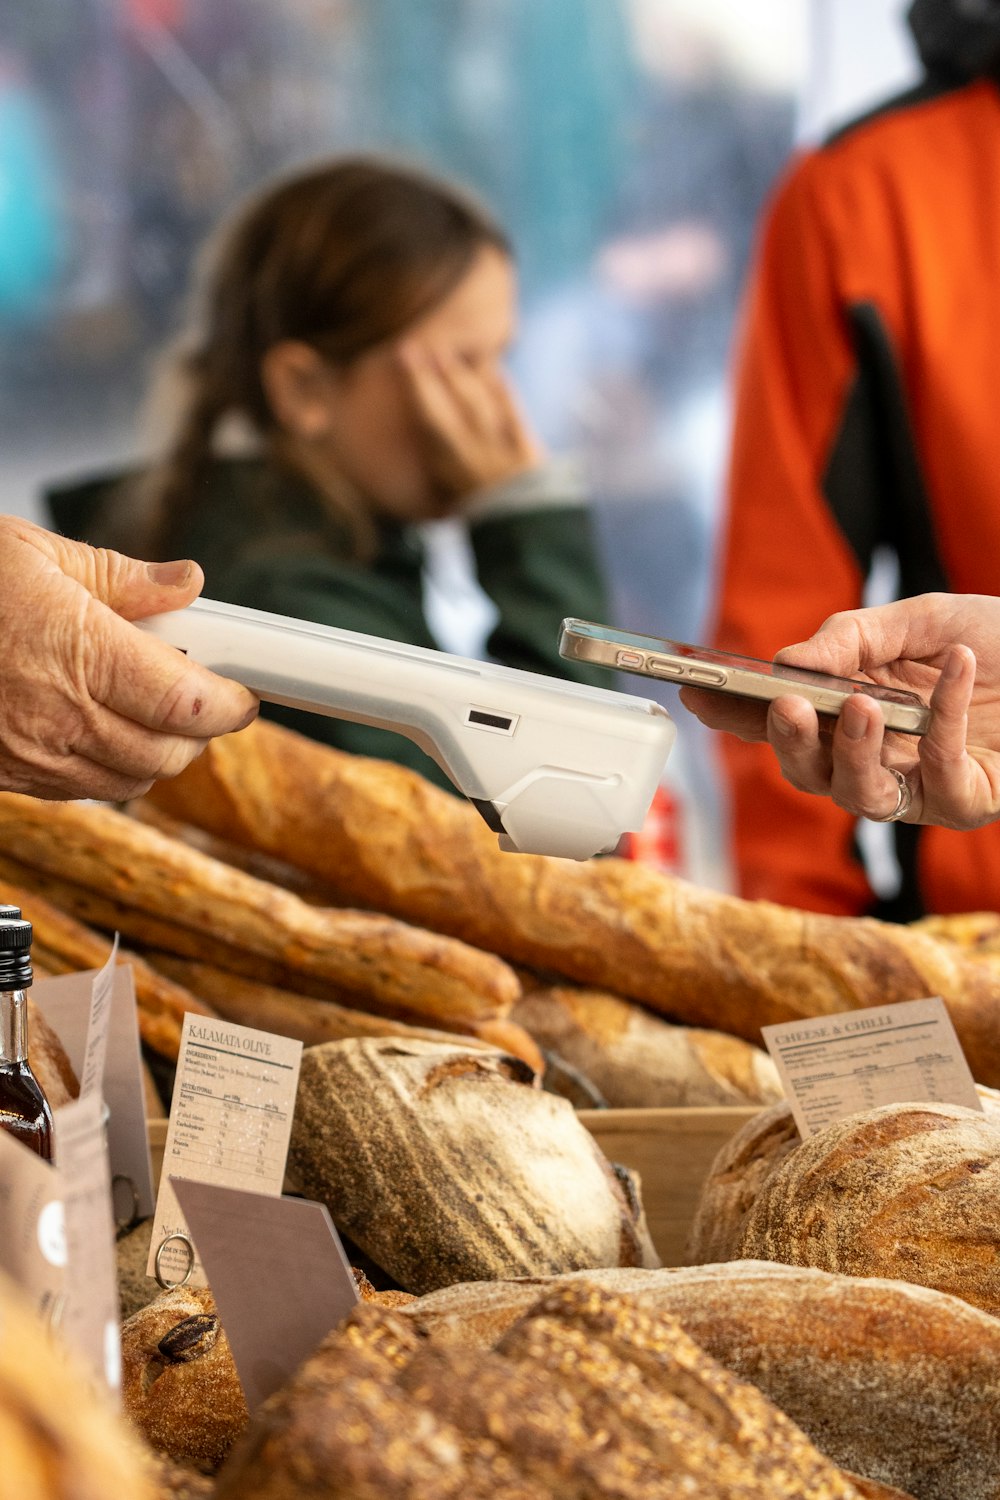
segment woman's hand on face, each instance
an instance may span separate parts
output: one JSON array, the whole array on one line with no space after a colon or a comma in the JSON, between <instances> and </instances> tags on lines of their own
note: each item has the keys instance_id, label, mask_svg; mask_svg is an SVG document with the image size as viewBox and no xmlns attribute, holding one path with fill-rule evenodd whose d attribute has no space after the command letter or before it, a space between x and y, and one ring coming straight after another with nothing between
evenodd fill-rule
<instances>
[{"instance_id":1,"label":"woman's hand on face","mask_svg":"<svg viewBox=\"0 0 1000 1500\"><path fill-rule=\"evenodd\" d=\"M931 728L921 737L886 732L878 703L863 693L847 702L831 730L805 699L791 695L775 700L769 709L697 690L683 689L683 702L706 723L738 734L744 739L769 740L788 782L804 791L828 796L854 815L884 821L897 806L901 788L892 770L904 775L911 800L903 820L968 830L1000 818L1000 600L991 596L935 595L920 596L885 606L833 615L810 640L778 652L777 661L917 692L931 706Z\"/></svg>"},{"instance_id":2,"label":"woman's hand on face","mask_svg":"<svg viewBox=\"0 0 1000 1500\"><path fill-rule=\"evenodd\" d=\"M0 788L46 798L93 798L118 801L143 793L156 778L177 774L203 749L210 737L244 727L257 713L257 698L240 685L211 673L159 639L137 630L128 622L193 602L204 580L196 563L149 564L61 538L16 517L0 517L0 637L4 645L0 672Z\"/></svg>"},{"instance_id":3,"label":"woman's hand on face","mask_svg":"<svg viewBox=\"0 0 1000 1500\"><path fill-rule=\"evenodd\" d=\"M475 362L455 352L407 343L399 351L400 365L426 446L429 470L434 484L459 501L537 466L542 460L542 450L523 417L513 391L499 366L491 361Z\"/></svg>"}]
</instances>

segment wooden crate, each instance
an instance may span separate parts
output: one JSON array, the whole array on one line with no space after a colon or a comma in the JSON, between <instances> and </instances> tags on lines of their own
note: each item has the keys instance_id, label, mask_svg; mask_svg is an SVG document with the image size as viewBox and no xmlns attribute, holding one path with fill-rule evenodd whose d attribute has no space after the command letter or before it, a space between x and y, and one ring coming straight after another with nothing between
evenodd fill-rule
<instances>
[{"instance_id":1,"label":"wooden crate","mask_svg":"<svg viewBox=\"0 0 1000 1500\"><path fill-rule=\"evenodd\" d=\"M683 1265L685 1243L703 1182L720 1147L760 1110L754 1108L698 1108L614 1109L580 1112L580 1117L609 1159L639 1172L643 1197L651 1238L665 1266Z\"/></svg>"}]
</instances>

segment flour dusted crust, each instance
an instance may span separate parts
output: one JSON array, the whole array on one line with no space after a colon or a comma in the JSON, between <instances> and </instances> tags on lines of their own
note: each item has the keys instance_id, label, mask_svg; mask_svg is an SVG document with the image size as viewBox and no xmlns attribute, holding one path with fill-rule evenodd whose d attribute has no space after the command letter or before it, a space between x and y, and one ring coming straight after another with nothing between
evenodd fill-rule
<instances>
[{"instance_id":1,"label":"flour dusted crust","mask_svg":"<svg viewBox=\"0 0 1000 1500\"><path fill-rule=\"evenodd\" d=\"M944 1105L903 1103L853 1115L825 1128L793 1150L764 1183L747 1217L738 1253L747 1258L775 1260L854 1275L897 1278L946 1291L990 1313L1000 1312L1000 1116Z\"/></svg>"},{"instance_id":2,"label":"flour dusted crust","mask_svg":"<svg viewBox=\"0 0 1000 1500\"><path fill-rule=\"evenodd\" d=\"M326 882L341 898L457 937L515 962L635 999L687 1025L727 1031L757 1045L762 1025L937 994L944 999L977 1080L1000 1085L1000 990L993 967L923 932L870 919L812 914L698 888L632 861L610 858L581 863L532 855L506 856L475 810L405 768L336 751L259 719L241 734L218 738L178 778L158 783L149 795L158 807L234 842L278 856Z\"/></svg>"},{"instance_id":3,"label":"flour dusted crust","mask_svg":"<svg viewBox=\"0 0 1000 1500\"><path fill-rule=\"evenodd\" d=\"M511 1014L543 1047L578 1069L611 1107L721 1107L771 1103L783 1093L774 1063L763 1049L724 1033L674 1025L638 1005L607 992L566 986L540 986L528 990Z\"/></svg>"},{"instance_id":4,"label":"flour dusted crust","mask_svg":"<svg viewBox=\"0 0 1000 1500\"><path fill-rule=\"evenodd\" d=\"M412 1040L363 1038L328 1044L304 1052L288 1166L306 1195L325 1201L338 1227L405 1290L420 1293L455 1281L623 1264L657 1264L634 1189L608 1163L567 1102L531 1086L534 1076L517 1060L451 1045Z\"/></svg>"},{"instance_id":5,"label":"flour dusted crust","mask_svg":"<svg viewBox=\"0 0 1000 1500\"><path fill-rule=\"evenodd\" d=\"M217 1468L248 1420L248 1412L227 1339L218 1324L214 1301L209 1290L186 1288L168 1290L127 1319L122 1328L122 1405L124 1413L151 1446L174 1461L209 1473ZM193 1318L216 1323L201 1340L191 1341L180 1360L162 1350L163 1340L176 1337L180 1325Z\"/></svg>"},{"instance_id":6,"label":"flour dusted crust","mask_svg":"<svg viewBox=\"0 0 1000 1500\"><path fill-rule=\"evenodd\" d=\"M588 1500L610 1494L621 1500L758 1500L858 1500L859 1490L753 1387L738 1381L698 1349L674 1322L582 1282L544 1296L491 1350L456 1349L423 1342L401 1316L364 1306L310 1359L291 1383L265 1404L220 1476L216 1500L420 1500Z\"/></svg>"},{"instance_id":7,"label":"flour dusted crust","mask_svg":"<svg viewBox=\"0 0 1000 1500\"><path fill-rule=\"evenodd\" d=\"M490 1348L549 1289L586 1282L627 1297L652 1315L674 1317L692 1340L741 1379L751 1382L798 1424L825 1455L845 1468L928 1500L997 1500L1000 1495L1000 1321L954 1297L899 1281L856 1278L769 1262L739 1261L721 1265L654 1271L619 1269L552 1278L454 1286L426 1296L406 1308L406 1319L435 1344Z\"/></svg>"},{"instance_id":8,"label":"flour dusted crust","mask_svg":"<svg viewBox=\"0 0 1000 1500\"><path fill-rule=\"evenodd\" d=\"M763 1185L779 1163L801 1144L801 1140L788 1103L782 1100L761 1111L736 1132L719 1150L703 1183L687 1240L685 1258L689 1265L709 1264L733 1259L737 1256L747 1216Z\"/></svg>"}]
</instances>

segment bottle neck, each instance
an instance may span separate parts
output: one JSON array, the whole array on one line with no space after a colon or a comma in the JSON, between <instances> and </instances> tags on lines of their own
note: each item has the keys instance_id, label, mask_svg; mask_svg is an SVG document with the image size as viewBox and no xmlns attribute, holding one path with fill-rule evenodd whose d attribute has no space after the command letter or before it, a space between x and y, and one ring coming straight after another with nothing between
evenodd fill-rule
<instances>
[{"instance_id":1,"label":"bottle neck","mask_svg":"<svg viewBox=\"0 0 1000 1500\"><path fill-rule=\"evenodd\" d=\"M28 1020L27 993L23 990L0 991L0 1066L26 1062L28 1053Z\"/></svg>"}]
</instances>

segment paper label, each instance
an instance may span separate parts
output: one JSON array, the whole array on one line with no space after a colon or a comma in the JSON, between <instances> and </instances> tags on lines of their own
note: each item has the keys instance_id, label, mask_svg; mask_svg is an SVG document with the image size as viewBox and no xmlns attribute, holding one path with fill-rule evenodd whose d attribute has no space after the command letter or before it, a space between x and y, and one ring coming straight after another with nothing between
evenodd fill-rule
<instances>
[{"instance_id":1,"label":"paper label","mask_svg":"<svg viewBox=\"0 0 1000 1500\"><path fill-rule=\"evenodd\" d=\"M762 1027L763 1040L775 1063L802 1139L806 1138L842 1117L892 1103L950 1103L981 1111L982 1105L944 1001L936 997Z\"/></svg>"},{"instance_id":2,"label":"paper label","mask_svg":"<svg viewBox=\"0 0 1000 1500\"><path fill-rule=\"evenodd\" d=\"M147 1273L154 1276L159 1252L161 1277L171 1284L184 1278L193 1254L194 1264L187 1284L204 1287L208 1279L197 1252L172 1237L189 1231L170 1179L177 1177L277 1197L282 1189L302 1052L302 1042L189 1012L185 1017L165 1147L160 1189L155 1214Z\"/></svg>"},{"instance_id":3,"label":"paper label","mask_svg":"<svg viewBox=\"0 0 1000 1500\"><path fill-rule=\"evenodd\" d=\"M67 1260L63 1311L59 1326L62 1336L82 1354L109 1388L116 1391L120 1384L119 1304L117 1282L116 1241L111 1199L111 1177L103 1118L105 1105L98 1095L92 1094L61 1107L53 1114L56 1163L65 1186Z\"/></svg>"},{"instance_id":4,"label":"paper label","mask_svg":"<svg viewBox=\"0 0 1000 1500\"><path fill-rule=\"evenodd\" d=\"M339 1236L325 1205L300 1199L270 1197L175 1178L174 1188L197 1243L250 1411L288 1379L328 1333L342 1322L359 1300L356 1284Z\"/></svg>"},{"instance_id":5,"label":"paper label","mask_svg":"<svg viewBox=\"0 0 1000 1500\"><path fill-rule=\"evenodd\" d=\"M154 1212L155 1194L148 1142L146 1107L133 971L128 964L119 964L112 970L105 968L42 980L33 986L32 997L62 1042L79 1079L87 1070L88 1049L97 1032L92 1018L94 1009L103 1007L103 989L95 999L95 993L106 981L111 991L104 1030L103 1093L109 1109L108 1132L116 1221L147 1217Z\"/></svg>"},{"instance_id":6,"label":"paper label","mask_svg":"<svg viewBox=\"0 0 1000 1500\"><path fill-rule=\"evenodd\" d=\"M104 1078L112 1004L112 996L119 938L116 932L108 960L102 968L94 973L91 985L91 1001L83 1061L80 1073L80 1097L85 1098L91 1094L101 1092Z\"/></svg>"},{"instance_id":7,"label":"paper label","mask_svg":"<svg viewBox=\"0 0 1000 1500\"><path fill-rule=\"evenodd\" d=\"M53 1166L7 1132L0 1132L0 1268L20 1286L43 1318L57 1320L61 1307L67 1257L64 1194L65 1190L61 1175Z\"/></svg>"}]
</instances>

